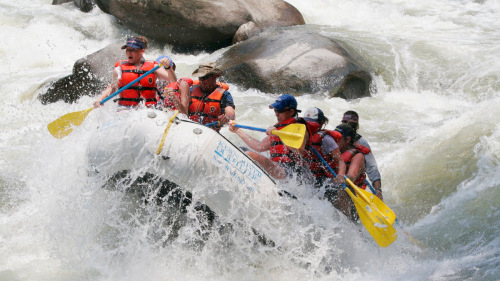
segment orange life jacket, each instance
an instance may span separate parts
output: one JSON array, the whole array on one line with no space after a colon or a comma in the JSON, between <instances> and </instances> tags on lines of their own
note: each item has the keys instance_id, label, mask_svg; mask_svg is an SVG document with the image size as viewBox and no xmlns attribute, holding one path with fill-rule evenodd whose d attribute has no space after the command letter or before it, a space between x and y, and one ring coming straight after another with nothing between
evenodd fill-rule
<instances>
[{"instance_id":1,"label":"orange life jacket","mask_svg":"<svg viewBox=\"0 0 500 281\"><path fill-rule=\"evenodd\" d=\"M203 124L207 124L212 123L218 120L218 116L222 114L221 102L224 92L230 87L226 84L222 83L217 83L218 87L209 95L205 96L202 91L198 80L194 80L191 92L191 98L188 110L188 115L190 119L196 122ZM211 127L218 131L221 127L218 125Z\"/></svg>"},{"instance_id":2,"label":"orange life jacket","mask_svg":"<svg viewBox=\"0 0 500 281\"><path fill-rule=\"evenodd\" d=\"M181 81L185 81L190 85L188 86L192 86L193 82L193 80L189 78L181 78L176 82L172 82L168 84L165 88L165 92L170 88L174 90L174 93L175 97L173 98L177 98L180 102L181 98L181 95L179 89L179 88ZM172 101L170 97L165 97L164 102L164 106L169 109L173 110L177 109Z\"/></svg>"},{"instance_id":3,"label":"orange life jacket","mask_svg":"<svg viewBox=\"0 0 500 281\"><path fill-rule=\"evenodd\" d=\"M145 100L146 106L153 106L157 104L157 98L156 77L154 73L151 73L132 86L120 93L120 97L118 100L118 105L129 106L137 106L141 100ZM125 86L143 74L155 67L156 62L152 61L144 61L144 62L140 69L126 60L116 62L115 67L120 67L122 74L118 82L118 87L121 88Z\"/></svg>"}]
</instances>

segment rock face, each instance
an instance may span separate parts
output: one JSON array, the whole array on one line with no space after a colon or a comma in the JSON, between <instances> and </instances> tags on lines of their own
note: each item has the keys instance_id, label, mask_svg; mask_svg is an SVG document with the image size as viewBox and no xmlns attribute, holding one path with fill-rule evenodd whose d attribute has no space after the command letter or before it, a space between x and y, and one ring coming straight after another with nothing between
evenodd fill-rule
<instances>
[{"instance_id":1,"label":"rock face","mask_svg":"<svg viewBox=\"0 0 500 281\"><path fill-rule=\"evenodd\" d=\"M111 82L113 73L113 66L116 61L124 58L123 52L120 48L122 44L115 44L107 47L99 51L77 61L73 68L73 73L53 83L44 94L39 97L42 103L51 103L60 100L67 102L73 102L84 95L94 96L98 94L108 86Z\"/></svg>"},{"instance_id":2,"label":"rock face","mask_svg":"<svg viewBox=\"0 0 500 281\"><path fill-rule=\"evenodd\" d=\"M109 5L110 5L110 1L108 0L94 0L94 3L104 12L108 14L110 14Z\"/></svg>"},{"instance_id":3,"label":"rock face","mask_svg":"<svg viewBox=\"0 0 500 281\"><path fill-rule=\"evenodd\" d=\"M254 24L253 30L262 30L268 27L300 25L305 23L303 17L295 7L282 0L215 0L209 1L195 0L98 0L95 3L105 11L109 9L109 13L113 15L127 27L138 33L156 41L173 45L177 51L187 51L204 50L211 51L230 46L236 33L241 26L250 22Z\"/></svg>"},{"instance_id":4,"label":"rock face","mask_svg":"<svg viewBox=\"0 0 500 281\"><path fill-rule=\"evenodd\" d=\"M58 5L69 2L71 2L74 0L53 0L52 5Z\"/></svg>"},{"instance_id":5,"label":"rock face","mask_svg":"<svg viewBox=\"0 0 500 281\"><path fill-rule=\"evenodd\" d=\"M329 38L307 30L301 27L292 27L269 30L240 43L232 47L224 53L218 62L221 68L225 72L224 77L226 81L240 85L246 88L255 88L264 92L297 94L323 92L328 91L330 95L348 99L352 99L370 96L370 92L376 89L372 85L371 70L368 64L358 55L339 42Z\"/></svg>"}]
</instances>

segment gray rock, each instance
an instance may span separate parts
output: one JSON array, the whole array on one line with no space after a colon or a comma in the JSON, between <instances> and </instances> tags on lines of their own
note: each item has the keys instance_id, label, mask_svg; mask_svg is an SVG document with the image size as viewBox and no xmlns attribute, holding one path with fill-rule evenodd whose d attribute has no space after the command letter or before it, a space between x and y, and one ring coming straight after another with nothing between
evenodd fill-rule
<instances>
[{"instance_id":1,"label":"gray rock","mask_svg":"<svg viewBox=\"0 0 500 281\"><path fill-rule=\"evenodd\" d=\"M218 62L221 69L225 72L224 79L228 82L236 84L244 88L253 88L270 93L288 93L296 95L307 93L329 92L330 95L346 99L354 99L368 96L375 91L375 85L372 85L372 71L367 62L343 43L308 30L304 27L298 26L265 31L247 40L234 45L224 52ZM45 93L39 97L43 103L48 103L63 100L67 102L73 102L84 95L94 96L100 93L111 82L114 63L123 58L123 52L120 48L122 44L115 44L107 47L76 62L72 74L53 83Z\"/></svg>"},{"instance_id":2,"label":"gray rock","mask_svg":"<svg viewBox=\"0 0 500 281\"><path fill-rule=\"evenodd\" d=\"M94 0L94 3L104 12L108 14L110 14L110 10L109 8L110 4L110 0Z\"/></svg>"},{"instance_id":3,"label":"gray rock","mask_svg":"<svg viewBox=\"0 0 500 281\"><path fill-rule=\"evenodd\" d=\"M238 84L244 88L254 88L265 92L298 94L324 92L328 91L330 95L348 99L370 96L370 92L376 89L372 84L371 69L367 62L341 42L332 39L307 30L302 27L291 27L269 30L261 33L228 49L219 60L220 67L225 72L224 78L229 82Z\"/></svg>"},{"instance_id":4,"label":"gray rock","mask_svg":"<svg viewBox=\"0 0 500 281\"><path fill-rule=\"evenodd\" d=\"M53 0L52 3L52 5L58 5L70 2L73 2L77 8L78 7L82 12L90 12L93 8L94 4L93 0Z\"/></svg>"},{"instance_id":5,"label":"gray rock","mask_svg":"<svg viewBox=\"0 0 500 281\"><path fill-rule=\"evenodd\" d=\"M52 5L58 5L74 1L72 0L53 0L52 3Z\"/></svg>"},{"instance_id":6,"label":"gray rock","mask_svg":"<svg viewBox=\"0 0 500 281\"><path fill-rule=\"evenodd\" d=\"M93 10L94 4L93 0L73 0L74 4L83 12L89 12Z\"/></svg>"},{"instance_id":7,"label":"gray rock","mask_svg":"<svg viewBox=\"0 0 500 281\"><path fill-rule=\"evenodd\" d=\"M262 31L261 28L257 27L255 23L253 22L247 22L239 27L236 33L233 38L233 44L246 40L258 34Z\"/></svg>"},{"instance_id":8,"label":"gray rock","mask_svg":"<svg viewBox=\"0 0 500 281\"><path fill-rule=\"evenodd\" d=\"M194 0L109 0L109 12L124 24L127 28L156 41L173 45L176 51L189 51L204 50L213 51L231 45L234 37L241 25L251 22L260 29L264 29L268 27L300 25L305 23L303 17L295 7L282 0L214 0L210 1ZM98 0L98 6L105 4L103 0Z\"/></svg>"},{"instance_id":9,"label":"gray rock","mask_svg":"<svg viewBox=\"0 0 500 281\"><path fill-rule=\"evenodd\" d=\"M84 58L80 59L74 64L73 73L51 84L48 89L44 94L39 96L40 101L44 104L62 100L70 103L75 101L83 95L94 96L98 94L103 90L111 83L113 72L113 66L116 61L124 58L123 52L120 48L122 44L115 44L107 47Z\"/></svg>"}]
</instances>

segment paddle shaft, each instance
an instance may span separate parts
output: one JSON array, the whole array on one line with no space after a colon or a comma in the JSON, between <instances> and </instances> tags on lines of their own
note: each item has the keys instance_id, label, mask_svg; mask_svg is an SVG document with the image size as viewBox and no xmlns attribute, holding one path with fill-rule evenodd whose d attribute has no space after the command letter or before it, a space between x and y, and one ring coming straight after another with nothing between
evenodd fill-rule
<instances>
[{"instance_id":1,"label":"paddle shaft","mask_svg":"<svg viewBox=\"0 0 500 281\"><path fill-rule=\"evenodd\" d=\"M267 132L267 130L263 128L260 128L243 125L236 124L233 126L240 128L254 130L254 131ZM288 136L292 137L296 137L297 135L297 134L289 132L276 130L271 131L274 132L278 131L280 135Z\"/></svg>"},{"instance_id":2,"label":"paddle shaft","mask_svg":"<svg viewBox=\"0 0 500 281\"><path fill-rule=\"evenodd\" d=\"M253 130L255 131L266 132L266 129L260 128L249 126L244 125L234 124L235 127L240 128Z\"/></svg>"},{"instance_id":3,"label":"paddle shaft","mask_svg":"<svg viewBox=\"0 0 500 281\"><path fill-rule=\"evenodd\" d=\"M219 122L220 121L216 121L211 123L205 124L205 126L210 127L217 125Z\"/></svg>"},{"instance_id":4,"label":"paddle shaft","mask_svg":"<svg viewBox=\"0 0 500 281\"><path fill-rule=\"evenodd\" d=\"M326 161L319 153L314 147L310 147L313 151L332 174L336 177L337 175L334 171ZM354 188L354 184L348 177L344 175L344 179ZM358 194L365 200L363 201L369 202L368 198L365 197L364 194ZM347 189L347 187L343 182L342 185L345 188L343 189Z\"/></svg>"},{"instance_id":5,"label":"paddle shaft","mask_svg":"<svg viewBox=\"0 0 500 281\"><path fill-rule=\"evenodd\" d=\"M140 76L132 81L112 94L105 98L101 101L100 102L101 105L105 103L105 102L119 94L123 91L126 90L131 87L136 83L143 79L146 76L154 72L163 65L159 64L150 70Z\"/></svg>"},{"instance_id":6,"label":"paddle shaft","mask_svg":"<svg viewBox=\"0 0 500 281\"><path fill-rule=\"evenodd\" d=\"M337 176L337 175L334 171L326 161L315 148L311 146L311 149L327 168L336 178ZM343 185L344 189L345 189L349 188L344 184L346 183L342 183L342 187ZM347 179L347 177L345 176L343 177Z\"/></svg>"}]
</instances>

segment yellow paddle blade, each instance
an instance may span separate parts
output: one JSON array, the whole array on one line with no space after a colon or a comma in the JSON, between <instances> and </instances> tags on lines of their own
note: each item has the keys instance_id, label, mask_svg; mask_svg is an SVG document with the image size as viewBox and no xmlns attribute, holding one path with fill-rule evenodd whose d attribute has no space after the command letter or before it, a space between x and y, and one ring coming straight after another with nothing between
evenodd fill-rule
<instances>
[{"instance_id":1,"label":"yellow paddle blade","mask_svg":"<svg viewBox=\"0 0 500 281\"><path fill-rule=\"evenodd\" d=\"M389 224L393 225L396 219L396 214L381 200L376 196L370 192L363 189L357 186L348 178L345 179L353 189L357 197L364 201L369 205L370 205L374 212L378 212L381 216L385 217Z\"/></svg>"},{"instance_id":2,"label":"yellow paddle blade","mask_svg":"<svg viewBox=\"0 0 500 281\"><path fill-rule=\"evenodd\" d=\"M279 136L283 143L288 146L294 148L299 149L303 146L305 138L306 128L307 127L303 124L290 124L280 130L274 130L273 129L272 134Z\"/></svg>"},{"instance_id":3,"label":"yellow paddle blade","mask_svg":"<svg viewBox=\"0 0 500 281\"><path fill-rule=\"evenodd\" d=\"M368 203L354 195L349 188L345 188L345 190L354 202L357 211L359 215L361 221L364 226L380 247L387 247L395 241L397 237L397 233L395 229L379 212L375 212Z\"/></svg>"},{"instance_id":4,"label":"yellow paddle blade","mask_svg":"<svg viewBox=\"0 0 500 281\"><path fill-rule=\"evenodd\" d=\"M78 126L82 124L86 117L94 108L93 107L88 109L81 111L69 113L62 116L50 123L47 126L50 133L56 138L60 139L67 136L73 131L74 127Z\"/></svg>"}]
</instances>

